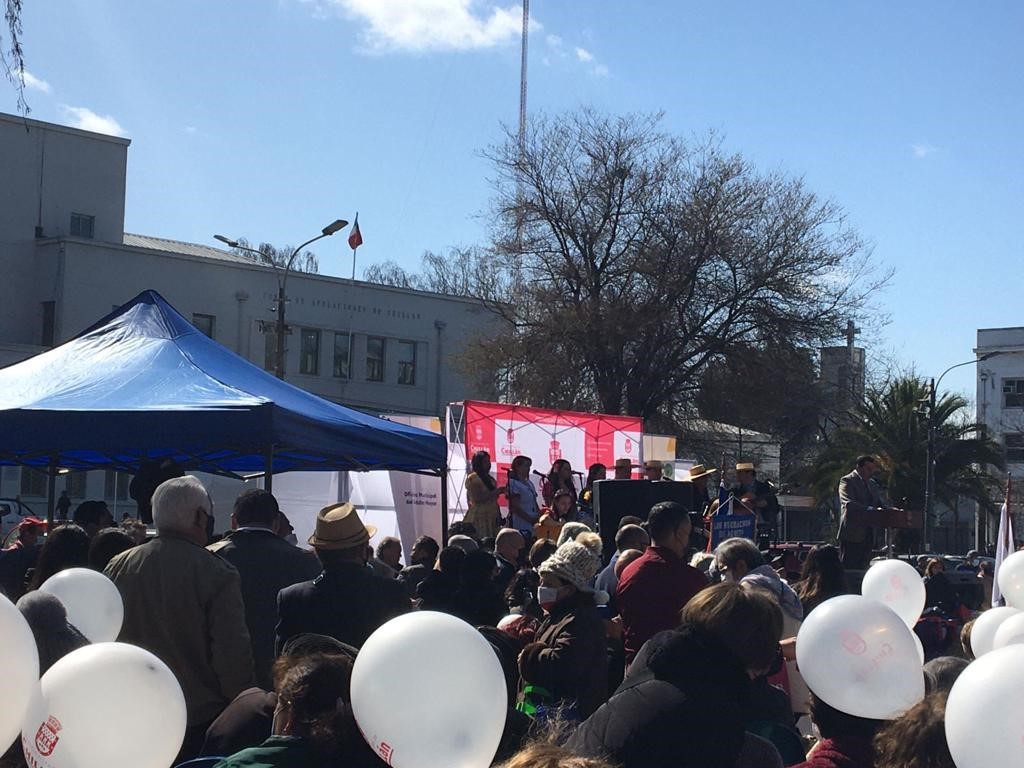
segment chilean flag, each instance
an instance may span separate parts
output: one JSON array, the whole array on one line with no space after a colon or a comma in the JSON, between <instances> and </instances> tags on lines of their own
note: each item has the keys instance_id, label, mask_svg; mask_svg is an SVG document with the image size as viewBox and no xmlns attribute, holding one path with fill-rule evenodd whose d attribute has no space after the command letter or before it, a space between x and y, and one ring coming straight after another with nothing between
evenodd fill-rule
<instances>
[{"instance_id":1,"label":"chilean flag","mask_svg":"<svg viewBox=\"0 0 1024 768\"><path fill-rule=\"evenodd\" d=\"M358 222L358 212L357 214L354 223L347 241L349 246L353 251L358 247L364 243L361 234Z\"/></svg>"}]
</instances>

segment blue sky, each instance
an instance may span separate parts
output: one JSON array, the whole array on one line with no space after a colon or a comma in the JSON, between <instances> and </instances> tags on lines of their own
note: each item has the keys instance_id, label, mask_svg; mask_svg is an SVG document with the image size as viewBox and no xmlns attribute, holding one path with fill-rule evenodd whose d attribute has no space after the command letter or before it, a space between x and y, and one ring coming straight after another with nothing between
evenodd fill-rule
<instances>
[{"instance_id":1,"label":"blue sky","mask_svg":"<svg viewBox=\"0 0 1024 768\"><path fill-rule=\"evenodd\" d=\"M334 218L359 216L365 242L359 253L360 268L388 258L415 269L423 251L483 241L487 226L488 166L478 154L518 117L519 9L515 0L186 0L171 4L117 0L65 0L24 4L24 44L33 87L27 93L33 117L130 136L127 231L212 244L214 232L281 244L301 242ZM717 130L728 150L739 151L761 167L803 177L812 190L839 201L873 248L878 265L895 267L896 276L879 303L892 320L879 337L865 340L872 353L931 376L971 356L977 327L1024 325L1024 254L1020 224L1024 216L1024 53L1024 4L1017 2L736 2L532 0L529 109L556 112L589 104L607 112L664 111L666 130L687 136ZM341 235L317 247L322 272L347 275L351 259ZM952 372L943 383L973 395L973 369ZM0 86L0 111L15 112L15 93Z\"/></svg>"}]
</instances>

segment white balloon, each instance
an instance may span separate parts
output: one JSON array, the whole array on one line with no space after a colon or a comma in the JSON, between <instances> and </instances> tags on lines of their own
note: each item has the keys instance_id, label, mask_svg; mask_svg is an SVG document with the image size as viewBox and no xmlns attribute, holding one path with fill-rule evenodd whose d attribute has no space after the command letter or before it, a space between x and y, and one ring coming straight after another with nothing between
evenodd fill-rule
<instances>
[{"instance_id":1,"label":"white balloon","mask_svg":"<svg viewBox=\"0 0 1024 768\"><path fill-rule=\"evenodd\" d=\"M1008 606L1016 607L1024 609L1024 551L1019 551L1011 554L1001 563L996 575L999 590L1005 599Z\"/></svg>"},{"instance_id":2,"label":"white balloon","mask_svg":"<svg viewBox=\"0 0 1024 768\"><path fill-rule=\"evenodd\" d=\"M855 716L874 719L891 719L906 711L924 697L924 679L919 654L910 629L896 613L881 603L858 595L846 595L827 600L816 608L803 623L797 636L796 647L797 663L804 680L814 694L835 709Z\"/></svg>"},{"instance_id":3,"label":"white balloon","mask_svg":"<svg viewBox=\"0 0 1024 768\"><path fill-rule=\"evenodd\" d=\"M987 768L1024 764L1024 698L1019 694L1024 688L1024 645L1011 645L991 652L971 663L958 677L949 694L946 707L945 728L947 743L957 768Z\"/></svg>"},{"instance_id":4,"label":"white balloon","mask_svg":"<svg viewBox=\"0 0 1024 768\"><path fill-rule=\"evenodd\" d=\"M1024 643L1024 612L1020 612L1015 615L1009 617L1002 622L996 631L992 644L993 650L1004 647L1008 645L1020 644Z\"/></svg>"},{"instance_id":5,"label":"white balloon","mask_svg":"<svg viewBox=\"0 0 1024 768\"><path fill-rule=\"evenodd\" d=\"M985 611L978 616L974 623L970 636L971 649L976 659L989 652L993 649L996 634L1002 623L1020 613L1017 609L1009 607L996 607Z\"/></svg>"},{"instance_id":6,"label":"white balloon","mask_svg":"<svg viewBox=\"0 0 1024 768\"><path fill-rule=\"evenodd\" d=\"M922 668L925 662L925 651L923 647L923 644L919 637L916 633L912 631L911 634L916 646L916 649L922 666Z\"/></svg>"},{"instance_id":7,"label":"white balloon","mask_svg":"<svg viewBox=\"0 0 1024 768\"><path fill-rule=\"evenodd\" d=\"M397 768L485 768L491 764L501 738L507 714L507 691L504 675L494 651L481 634L470 625L448 614L425 611L398 616L375 631L361 648L353 667L351 682L352 710L364 738L385 762ZM443 700L434 696L409 696L409 690L443 692Z\"/></svg>"},{"instance_id":8,"label":"white balloon","mask_svg":"<svg viewBox=\"0 0 1024 768\"><path fill-rule=\"evenodd\" d=\"M41 678L41 695L36 698L25 717L22 730L22 745L28 764L48 768L108 768L114 764L136 768L166 768L172 764L182 744L187 722L186 705L181 688L171 670L154 655L140 647L119 643L97 643L79 648L57 661Z\"/></svg>"},{"instance_id":9,"label":"white balloon","mask_svg":"<svg viewBox=\"0 0 1024 768\"><path fill-rule=\"evenodd\" d=\"M39 661L37 647L31 630L21 613L9 599L0 593L0 659L5 660L2 676L2 702L0 706L0 754L7 750L17 737L25 713L38 686L39 676Z\"/></svg>"},{"instance_id":10,"label":"white balloon","mask_svg":"<svg viewBox=\"0 0 1024 768\"><path fill-rule=\"evenodd\" d=\"M50 577L39 588L57 597L65 607L69 621L88 639L93 643L115 641L120 631L124 616L123 600L117 588L110 579L103 574L86 568L71 568L59 572Z\"/></svg>"},{"instance_id":11,"label":"white balloon","mask_svg":"<svg viewBox=\"0 0 1024 768\"><path fill-rule=\"evenodd\" d=\"M870 567L864 577L861 590L863 596L883 603L895 611L909 627L913 628L925 607L926 591L921 576L913 566L901 560L887 559L876 563Z\"/></svg>"}]
</instances>

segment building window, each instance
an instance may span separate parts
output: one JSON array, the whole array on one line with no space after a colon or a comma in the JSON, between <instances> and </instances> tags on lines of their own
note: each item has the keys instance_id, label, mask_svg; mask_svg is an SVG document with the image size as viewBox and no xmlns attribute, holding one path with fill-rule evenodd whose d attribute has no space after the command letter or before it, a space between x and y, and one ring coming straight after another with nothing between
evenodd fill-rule
<instances>
[{"instance_id":1,"label":"building window","mask_svg":"<svg viewBox=\"0 0 1024 768\"><path fill-rule=\"evenodd\" d=\"M71 213L70 234L72 236L91 239L94 237L94 216L77 213Z\"/></svg>"},{"instance_id":2,"label":"building window","mask_svg":"<svg viewBox=\"0 0 1024 768\"><path fill-rule=\"evenodd\" d=\"M215 316L206 314L197 313L193 313L192 318L192 324L202 333L211 339L215 338Z\"/></svg>"},{"instance_id":3,"label":"building window","mask_svg":"<svg viewBox=\"0 0 1024 768\"><path fill-rule=\"evenodd\" d=\"M55 342L55 301L42 302L42 324L41 345L45 347L53 347Z\"/></svg>"},{"instance_id":4,"label":"building window","mask_svg":"<svg viewBox=\"0 0 1024 768\"><path fill-rule=\"evenodd\" d=\"M1024 433L1008 433L1004 435L1005 445L1005 458L1008 463L1024 463Z\"/></svg>"},{"instance_id":5,"label":"building window","mask_svg":"<svg viewBox=\"0 0 1024 768\"><path fill-rule=\"evenodd\" d=\"M1024 408L1024 378L1010 378L1002 380L1003 408Z\"/></svg>"},{"instance_id":6,"label":"building window","mask_svg":"<svg viewBox=\"0 0 1024 768\"><path fill-rule=\"evenodd\" d=\"M384 381L385 349L385 341L384 337L369 336L367 340L366 371L366 380L371 381L380 382Z\"/></svg>"},{"instance_id":7,"label":"building window","mask_svg":"<svg viewBox=\"0 0 1024 768\"><path fill-rule=\"evenodd\" d=\"M265 344L264 357L264 369L267 371L276 371L277 347L277 337L272 325L268 323L264 325L263 331Z\"/></svg>"},{"instance_id":8,"label":"building window","mask_svg":"<svg viewBox=\"0 0 1024 768\"><path fill-rule=\"evenodd\" d=\"M84 472L74 472L66 474L65 488L68 492L68 496L73 499L86 499L86 486L87 474Z\"/></svg>"},{"instance_id":9,"label":"building window","mask_svg":"<svg viewBox=\"0 0 1024 768\"><path fill-rule=\"evenodd\" d=\"M129 487L131 481L131 477L129 473L106 470L104 480L104 498L119 501L127 500Z\"/></svg>"},{"instance_id":10,"label":"building window","mask_svg":"<svg viewBox=\"0 0 1024 768\"><path fill-rule=\"evenodd\" d=\"M397 383L401 385L415 385L416 381L416 343L412 341L407 341L401 340L396 343L397 348L396 352L398 367L398 374Z\"/></svg>"},{"instance_id":11,"label":"building window","mask_svg":"<svg viewBox=\"0 0 1024 768\"><path fill-rule=\"evenodd\" d=\"M20 487L20 496L43 497L47 495L47 473L43 471L23 467L21 470Z\"/></svg>"},{"instance_id":12,"label":"building window","mask_svg":"<svg viewBox=\"0 0 1024 768\"><path fill-rule=\"evenodd\" d=\"M302 328L301 333L300 373L310 375L319 375L320 331L315 329Z\"/></svg>"},{"instance_id":13,"label":"building window","mask_svg":"<svg viewBox=\"0 0 1024 768\"><path fill-rule=\"evenodd\" d=\"M336 332L334 335L334 354L333 373L334 377L348 379L351 373L350 367L351 355L351 334L346 332Z\"/></svg>"}]
</instances>

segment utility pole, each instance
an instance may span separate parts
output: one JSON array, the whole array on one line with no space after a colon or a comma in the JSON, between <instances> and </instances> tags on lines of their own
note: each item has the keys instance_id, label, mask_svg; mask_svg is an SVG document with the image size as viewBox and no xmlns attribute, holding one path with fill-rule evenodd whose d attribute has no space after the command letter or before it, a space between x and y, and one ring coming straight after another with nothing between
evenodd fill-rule
<instances>
[{"instance_id":1,"label":"utility pole","mask_svg":"<svg viewBox=\"0 0 1024 768\"><path fill-rule=\"evenodd\" d=\"M527 109L527 85L528 51L529 11L529 0L523 0L522 13L521 73L520 86L519 125L519 144L520 154L525 150Z\"/></svg>"}]
</instances>

